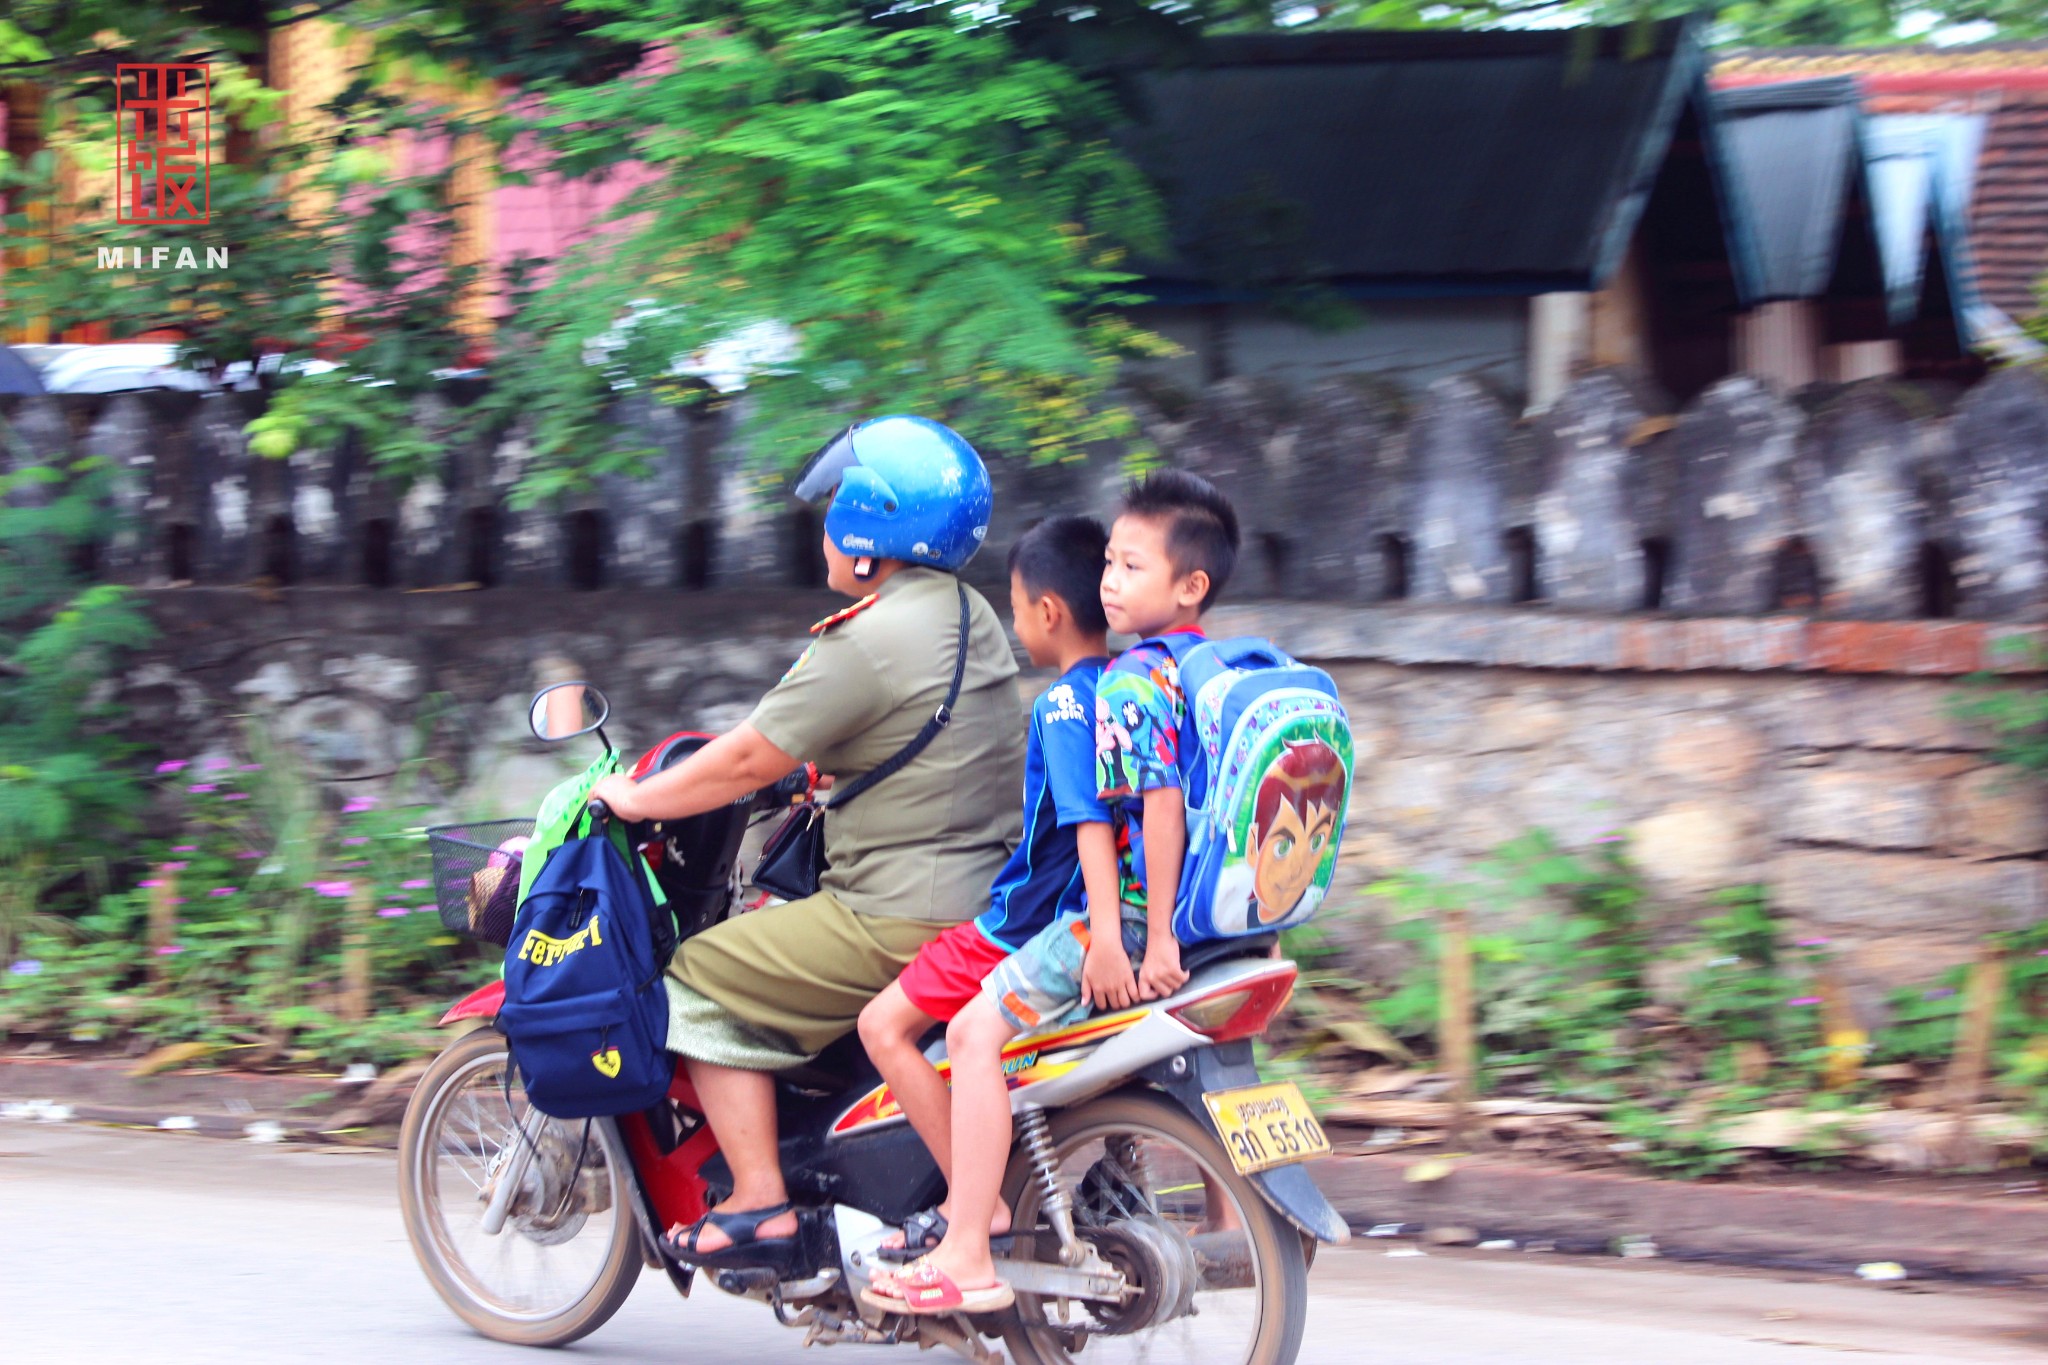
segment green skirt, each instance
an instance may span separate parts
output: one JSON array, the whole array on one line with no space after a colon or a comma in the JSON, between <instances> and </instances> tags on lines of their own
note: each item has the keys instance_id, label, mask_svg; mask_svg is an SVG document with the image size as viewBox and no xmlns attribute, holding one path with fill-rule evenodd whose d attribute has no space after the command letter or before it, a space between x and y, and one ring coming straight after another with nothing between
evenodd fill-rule
<instances>
[{"instance_id":1,"label":"green skirt","mask_svg":"<svg viewBox=\"0 0 2048 1365\"><path fill-rule=\"evenodd\" d=\"M707 1062L753 1070L774 1070L802 1063L853 1028L863 1007L892 981L924 945L947 928L947 924L855 914L826 892L802 900L742 914L682 943L671 960L671 1024L668 1049Z\"/></svg>"}]
</instances>

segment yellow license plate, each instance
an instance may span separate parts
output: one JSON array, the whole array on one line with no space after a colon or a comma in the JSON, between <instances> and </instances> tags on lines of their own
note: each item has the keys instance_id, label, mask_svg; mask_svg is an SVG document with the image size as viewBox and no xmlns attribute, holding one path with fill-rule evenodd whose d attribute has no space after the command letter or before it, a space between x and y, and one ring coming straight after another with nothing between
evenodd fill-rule
<instances>
[{"instance_id":1,"label":"yellow license plate","mask_svg":"<svg viewBox=\"0 0 2048 1365\"><path fill-rule=\"evenodd\" d=\"M1294 1083L1272 1083L1207 1093L1202 1097L1217 1127L1232 1164L1240 1174L1249 1174L1330 1152L1330 1141Z\"/></svg>"}]
</instances>

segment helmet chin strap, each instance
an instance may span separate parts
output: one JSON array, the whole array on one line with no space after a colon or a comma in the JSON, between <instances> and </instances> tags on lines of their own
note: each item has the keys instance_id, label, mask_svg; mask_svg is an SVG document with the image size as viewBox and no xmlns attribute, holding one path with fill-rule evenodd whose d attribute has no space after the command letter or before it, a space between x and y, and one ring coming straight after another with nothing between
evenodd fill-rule
<instances>
[{"instance_id":1,"label":"helmet chin strap","mask_svg":"<svg viewBox=\"0 0 2048 1365\"><path fill-rule=\"evenodd\" d=\"M872 577L876 566L875 560L869 556L860 556L854 561L853 574L857 581L865 581Z\"/></svg>"}]
</instances>

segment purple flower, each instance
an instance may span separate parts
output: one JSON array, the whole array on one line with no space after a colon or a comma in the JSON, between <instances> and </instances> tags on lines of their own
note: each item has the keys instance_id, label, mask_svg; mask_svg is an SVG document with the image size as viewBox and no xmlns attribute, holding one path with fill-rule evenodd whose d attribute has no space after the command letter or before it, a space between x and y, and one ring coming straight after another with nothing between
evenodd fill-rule
<instances>
[{"instance_id":1,"label":"purple flower","mask_svg":"<svg viewBox=\"0 0 2048 1365\"><path fill-rule=\"evenodd\" d=\"M209 895L216 898L234 895L238 888L232 887L214 887L209 893Z\"/></svg>"},{"instance_id":2,"label":"purple flower","mask_svg":"<svg viewBox=\"0 0 2048 1365\"><path fill-rule=\"evenodd\" d=\"M138 883L139 888L156 888L165 885L164 881L160 879L148 879Z\"/></svg>"},{"instance_id":3,"label":"purple flower","mask_svg":"<svg viewBox=\"0 0 2048 1365\"><path fill-rule=\"evenodd\" d=\"M368 838L363 836L353 836L342 839L341 842L344 846L362 846L369 842Z\"/></svg>"},{"instance_id":4,"label":"purple flower","mask_svg":"<svg viewBox=\"0 0 2048 1365\"><path fill-rule=\"evenodd\" d=\"M439 908L433 904L427 904L416 907L419 913L435 913Z\"/></svg>"},{"instance_id":5,"label":"purple flower","mask_svg":"<svg viewBox=\"0 0 2048 1365\"><path fill-rule=\"evenodd\" d=\"M421 889L430 888L433 884L431 879L409 879L401 883L401 889Z\"/></svg>"},{"instance_id":6,"label":"purple flower","mask_svg":"<svg viewBox=\"0 0 2048 1365\"><path fill-rule=\"evenodd\" d=\"M1791 1007L1816 1006L1823 1003L1822 998L1815 996L1806 996L1792 999L1785 1002Z\"/></svg>"},{"instance_id":7,"label":"purple flower","mask_svg":"<svg viewBox=\"0 0 2048 1365\"><path fill-rule=\"evenodd\" d=\"M387 919L403 917L407 916L410 912L406 907L394 906L382 908L377 911L378 916Z\"/></svg>"},{"instance_id":8,"label":"purple flower","mask_svg":"<svg viewBox=\"0 0 2048 1365\"><path fill-rule=\"evenodd\" d=\"M189 853L197 851L197 846L189 845L174 846L171 851L182 853Z\"/></svg>"},{"instance_id":9,"label":"purple flower","mask_svg":"<svg viewBox=\"0 0 2048 1365\"><path fill-rule=\"evenodd\" d=\"M375 797L359 795L351 798L345 805L342 813L347 814L363 813L375 809L378 803Z\"/></svg>"},{"instance_id":10,"label":"purple flower","mask_svg":"<svg viewBox=\"0 0 2048 1365\"><path fill-rule=\"evenodd\" d=\"M181 760L160 762L154 771L159 774L171 774L179 772L188 766L188 762Z\"/></svg>"},{"instance_id":11,"label":"purple flower","mask_svg":"<svg viewBox=\"0 0 2048 1365\"><path fill-rule=\"evenodd\" d=\"M260 851L252 850L245 850L240 852L236 855L238 860L260 860L264 855Z\"/></svg>"},{"instance_id":12,"label":"purple flower","mask_svg":"<svg viewBox=\"0 0 2048 1365\"><path fill-rule=\"evenodd\" d=\"M257 763L241 764L238 770L245 772L262 771L263 765Z\"/></svg>"},{"instance_id":13,"label":"purple flower","mask_svg":"<svg viewBox=\"0 0 2048 1365\"><path fill-rule=\"evenodd\" d=\"M173 944L167 944L156 949L156 955L165 957L178 955L184 951L183 945Z\"/></svg>"},{"instance_id":14,"label":"purple flower","mask_svg":"<svg viewBox=\"0 0 2048 1365\"><path fill-rule=\"evenodd\" d=\"M1931 1001L1955 996L1958 992L1953 988L1935 988L1923 992L1923 1000Z\"/></svg>"},{"instance_id":15,"label":"purple flower","mask_svg":"<svg viewBox=\"0 0 2048 1365\"><path fill-rule=\"evenodd\" d=\"M14 975L27 976L37 975L42 971L43 965L40 960L32 959L22 959L11 964L9 971Z\"/></svg>"},{"instance_id":16,"label":"purple flower","mask_svg":"<svg viewBox=\"0 0 2048 1365\"><path fill-rule=\"evenodd\" d=\"M336 866L343 869L360 869L368 866L367 862L363 860L353 860L339 863Z\"/></svg>"},{"instance_id":17,"label":"purple flower","mask_svg":"<svg viewBox=\"0 0 2048 1365\"><path fill-rule=\"evenodd\" d=\"M246 793L228 793L222 798L227 801L240 801L250 799Z\"/></svg>"},{"instance_id":18,"label":"purple flower","mask_svg":"<svg viewBox=\"0 0 2048 1365\"><path fill-rule=\"evenodd\" d=\"M179 861L167 862L160 865L162 871L180 871L185 870L188 866L187 862Z\"/></svg>"},{"instance_id":19,"label":"purple flower","mask_svg":"<svg viewBox=\"0 0 2048 1365\"><path fill-rule=\"evenodd\" d=\"M1829 944L1831 940L1825 936L1796 940L1796 946L1804 948L1818 947Z\"/></svg>"},{"instance_id":20,"label":"purple flower","mask_svg":"<svg viewBox=\"0 0 2048 1365\"><path fill-rule=\"evenodd\" d=\"M310 888L323 897L344 898L352 894L352 884L344 880L311 883Z\"/></svg>"},{"instance_id":21,"label":"purple flower","mask_svg":"<svg viewBox=\"0 0 2048 1365\"><path fill-rule=\"evenodd\" d=\"M215 784L209 783L188 785L187 792L197 794L214 792L217 788Z\"/></svg>"},{"instance_id":22,"label":"purple flower","mask_svg":"<svg viewBox=\"0 0 2048 1365\"><path fill-rule=\"evenodd\" d=\"M219 771L233 767L232 760L222 757L211 757L205 760L203 767L210 771Z\"/></svg>"}]
</instances>

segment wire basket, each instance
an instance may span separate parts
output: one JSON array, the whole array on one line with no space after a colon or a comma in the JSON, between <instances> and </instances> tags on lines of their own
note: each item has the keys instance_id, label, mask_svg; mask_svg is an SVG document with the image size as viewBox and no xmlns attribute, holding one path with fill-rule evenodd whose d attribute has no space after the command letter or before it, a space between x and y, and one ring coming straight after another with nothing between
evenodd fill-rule
<instances>
[{"instance_id":1,"label":"wire basket","mask_svg":"<svg viewBox=\"0 0 2048 1365\"><path fill-rule=\"evenodd\" d=\"M431 852L436 903L441 920L449 929L503 947L509 940L516 911L522 864L521 852L536 826L532 819L507 819L427 828L426 832Z\"/></svg>"}]
</instances>

